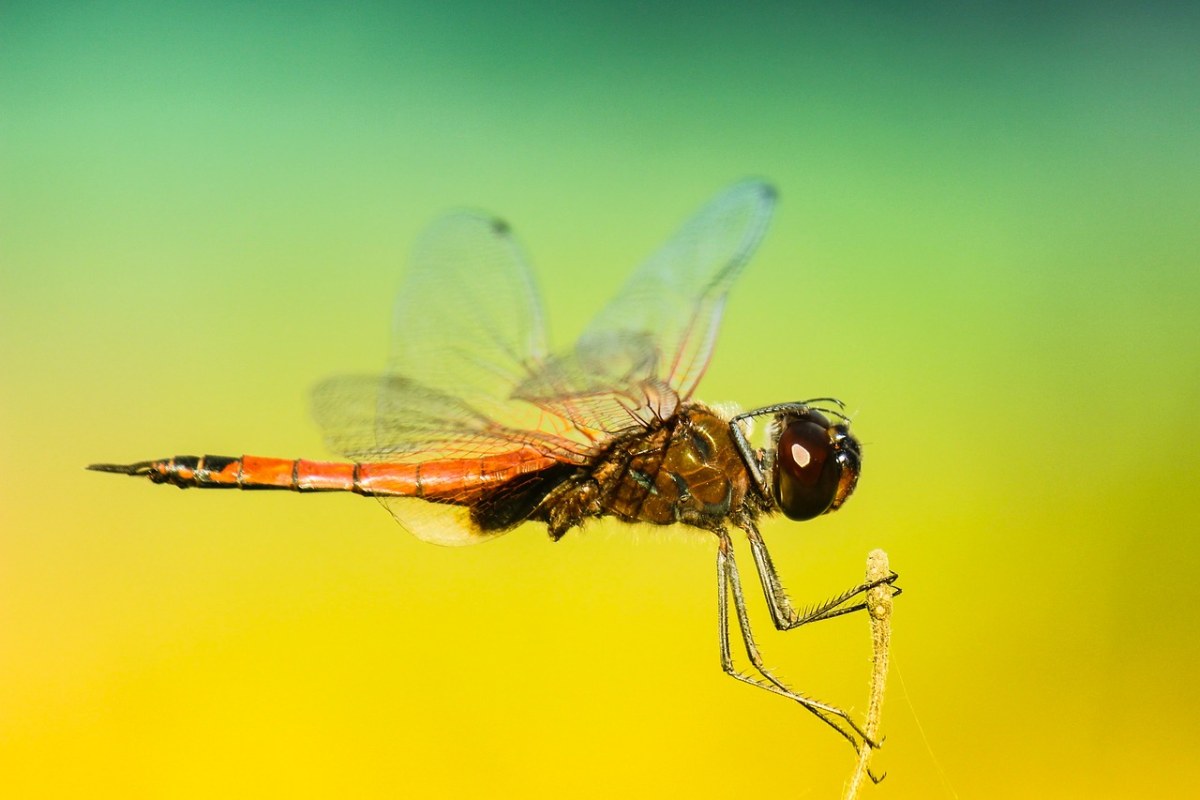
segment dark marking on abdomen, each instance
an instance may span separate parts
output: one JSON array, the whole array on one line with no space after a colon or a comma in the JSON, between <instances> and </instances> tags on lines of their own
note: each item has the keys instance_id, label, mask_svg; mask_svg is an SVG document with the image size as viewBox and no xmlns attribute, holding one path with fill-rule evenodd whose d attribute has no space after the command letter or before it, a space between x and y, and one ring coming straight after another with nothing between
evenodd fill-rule
<instances>
[{"instance_id":1,"label":"dark marking on abdomen","mask_svg":"<svg viewBox=\"0 0 1200 800\"><path fill-rule=\"evenodd\" d=\"M499 531L506 530L527 519L536 512L541 503L551 491L578 472L577 468L569 464L559 463L539 471L519 476L484 493L471 507L471 520L483 531Z\"/></svg>"},{"instance_id":2,"label":"dark marking on abdomen","mask_svg":"<svg viewBox=\"0 0 1200 800\"><path fill-rule=\"evenodd\" d=\"M216 472L220 472L230 465L240 460L239 458L222 456L206 455L203 458L203 464L198 466L206 471Z\"/></svg>"}]
</instances>

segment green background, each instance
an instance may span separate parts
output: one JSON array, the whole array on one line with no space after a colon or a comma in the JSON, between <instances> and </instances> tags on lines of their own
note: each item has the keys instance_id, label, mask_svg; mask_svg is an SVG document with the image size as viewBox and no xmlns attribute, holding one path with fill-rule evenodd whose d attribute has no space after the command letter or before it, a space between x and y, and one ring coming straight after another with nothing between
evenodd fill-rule
<instances>
[{"instance_id":1,"label":"green background","mask_svg":"<svg viewBox=\"0 0 1200 800\"><path fill-rule=\"evenodd\" d=\"M814 602L857 580L869 548L885 547L902 578L880 768L890 776L870 797L1168 797L1200 780L1195 744L1197 632L1200 249L1200 17L1180 5L877 5L852 11L786 5L396 4L13 3L0 10L0 785L4 796L211 796L834 797L852 768L850 748L796 706L723 677L716 656L714 542L705 534L596 525L553 545L533 526L476 549L439 549L406 536L373 502L350 496L181 492L82 471L83 464L195 453L326 456L307 411L307 388L325 375L383 367L391 299L415 234L442 210L469 204L505 215L532 255L557 343L567 343L635 265L711 194L745 175L767 176L782 192L773 228L734 293L701 398L750 406L831 393L848 401L866 456L859 492L841 513L807 524L770 521L764 532L794 598ZM769 663L810 694L864 709L870 638L863 617L776 635L755 590L752 609Z\"/></svg>"}]
</instances>

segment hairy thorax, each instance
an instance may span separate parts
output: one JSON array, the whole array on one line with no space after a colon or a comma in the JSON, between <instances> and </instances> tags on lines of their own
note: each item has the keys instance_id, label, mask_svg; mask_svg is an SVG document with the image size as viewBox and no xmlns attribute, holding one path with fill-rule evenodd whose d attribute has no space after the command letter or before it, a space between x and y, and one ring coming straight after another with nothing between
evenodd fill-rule
<instances>
[{"instance_id":1,"label":"hairy thorax","mask_svg":"<svg viewBox=\"0 0 1200 800\"><path fill-rule=\"evenodd\" d=\"M727 421L701 405L687 405L663 427L617 442L591 475L598 485L601 513L615 516L625 521L667 524L681 522L708 528L718 524L744 505L750 479L746 467L734 444Z\"/></svg>"}]
</instances>

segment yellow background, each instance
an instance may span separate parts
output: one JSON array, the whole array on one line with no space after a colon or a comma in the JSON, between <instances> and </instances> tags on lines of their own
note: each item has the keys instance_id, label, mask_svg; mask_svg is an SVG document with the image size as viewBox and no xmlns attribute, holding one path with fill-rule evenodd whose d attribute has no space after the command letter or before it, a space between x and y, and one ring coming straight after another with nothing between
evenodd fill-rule
<instances>
[{"instance_id":1,"label":"yellow background","mask_svg":"<svg viewBox=\"0 0 1200 800\"><path fill-rule=\"evenodd\" d=\"M193 453L325 456L307 412L307 388L327 374L380 369L386 357L390 299L416 232L442 210L464 205L493 209L512 223L534 260L557 343L566 343L636 264L712 193L744 175L765 175L782 191L774 228L734 293L701 398L750 406L832 393L848 401L866 452L860 491L841 513L807 524L768 522L764 532L794 598L814 602L858 580L869 548L886 548L907 592L896 604L893 676L885 710L882 798L1179 796L1197 786L1197 435L1200 430L1199 22L1194 11L1084 4L951 12L913 3L846 13L712 3L669 9L634 3L411 6L6 3L0 16L0 793L6 797L372 796L385 797L834 797L853 766L850 748L796 706L723 677L717 661L713 543L706 535L595 525L554 545L534 526L473 550L439 549L404 535L374 503L357 497L179 491L82 471L84 464ZM817 698L864 708L869 628L861 616L787 634L772 633L745 552L741 561L767 661Z\"/></svg>"}]
</instances>

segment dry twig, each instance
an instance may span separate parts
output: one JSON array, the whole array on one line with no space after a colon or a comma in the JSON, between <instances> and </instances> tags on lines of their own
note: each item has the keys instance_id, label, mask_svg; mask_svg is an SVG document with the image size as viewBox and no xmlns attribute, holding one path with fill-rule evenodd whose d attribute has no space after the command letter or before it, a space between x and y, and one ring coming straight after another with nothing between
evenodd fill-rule
<instances>
[{"instance_id":1,"label":"dry twig","mask_svg":"<svg viewBox=\"0 0 1200 800\"><path fill-rule=\"evenodd\" d=\"M871 623L873 646L873 664L869 705L864 731L870 739L876 741L880 722L884 690L887 678L893 601L893 587L887 583L881 583L867 593L866 604ZM855 800L866 776L877 784L882 777L876 778L869 769L869 760L873 747L865 742L860 746L858 762L847 787L844 800ZM884 580L890 573L887 554L877 548L868 555L866 576L868 583Z\"/></svg>"}]
</instances>

